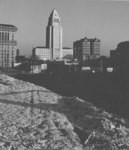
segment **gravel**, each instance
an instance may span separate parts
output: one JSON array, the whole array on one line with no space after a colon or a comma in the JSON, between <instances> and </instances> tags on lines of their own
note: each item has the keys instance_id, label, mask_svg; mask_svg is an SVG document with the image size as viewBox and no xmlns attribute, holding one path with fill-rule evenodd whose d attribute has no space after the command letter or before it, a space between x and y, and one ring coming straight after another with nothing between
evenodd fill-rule
<instances>
[{"instance_id":1,"label":"gravel","mask_svg":"<svg viewBox=\"0 0 129 150\"><path fill-rule=\"evenodd\" d=\"M43 87L37 86L31 83L15 79L6 75L2 74L0 76L0 150L102 150L129 150L129 122L123 118L116 116L94 106L92 104L82 100L77 97L64 97L53 92Z\"/></svg>"}]
</instances>

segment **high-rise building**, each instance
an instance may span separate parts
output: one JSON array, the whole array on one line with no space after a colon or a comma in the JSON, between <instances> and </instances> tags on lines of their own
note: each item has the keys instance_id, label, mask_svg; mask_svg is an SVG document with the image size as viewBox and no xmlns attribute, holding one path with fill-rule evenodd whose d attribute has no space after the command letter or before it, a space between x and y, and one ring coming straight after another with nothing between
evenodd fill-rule
<instances>
[{"instance_id":1,"label":"high-rise building","mask_svg":"<svg viewBox=\"0 0 129 150\"><path fill-rule=\"evenodd\" d=\"M12 67L14 62L15 62L16 53L16 49L17 41L15 39L15 34L17 30L17 27L13 25L4 24L0 24L0 67L5 68Z\"/></svg>"},{"instance_id":2,"label":"high-rise building","mask_svg":"<svg viewBox=\"0 0 129 150\"><path fill-rule=\"evenodd\" d=\"M84 61L91 59L96 59L100 57L100 40L96 38L92 39L89 39L86 37L82 39L74 42L73 45L73 55L74 59L77 59L83 62Z\"/></svg>"},{"instance_id":3,"label":"high-rise building","mask_svg":"<svg viewBox=\"0 0 129 150\"><path fill-rule=\"evenodd\" d=\"M50 49L50 56L51 60L58 59L62 58L63 54L62 49L62 28L60 18L58 13L55 8L50 15L49 17L48 24L46 30L46 47Z\"/></svg>"},{"instance_id":4,"label":"high-rise building","mask_svg":"<svg viewBox=\"0 0 129 150\"><path fill-rule=\"evenodd\" d=\"M73 55L74 59L79 59L77 60L83 61L87 60L90 56L90 41L86 38L84 38L80 40L74 42L73 47Z\"/></svg>"}]
</instances>

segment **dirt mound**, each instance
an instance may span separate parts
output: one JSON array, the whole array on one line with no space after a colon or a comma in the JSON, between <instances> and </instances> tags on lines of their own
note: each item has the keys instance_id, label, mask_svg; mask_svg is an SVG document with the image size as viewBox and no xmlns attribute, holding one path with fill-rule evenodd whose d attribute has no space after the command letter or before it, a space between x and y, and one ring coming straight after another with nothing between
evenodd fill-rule
<instances>
[{"instance_id":1,"label":"dirt mound","mask_svg":"<svg viewBox=\"0 0 129 150\"><path fill-rule=\"evenodd\" d=\"M44 88L33 84L28 82L21 81L8 76L2 74L0 77L0 149L5 150L42 150L86 150L90 149L91 150L118 149L122 150L123 149L129 149L129 127L128 121L121 118L115 116L95 107L90 103L86 102L82 100L77 97L63 97Z\"/></svg>"}]
</instances>

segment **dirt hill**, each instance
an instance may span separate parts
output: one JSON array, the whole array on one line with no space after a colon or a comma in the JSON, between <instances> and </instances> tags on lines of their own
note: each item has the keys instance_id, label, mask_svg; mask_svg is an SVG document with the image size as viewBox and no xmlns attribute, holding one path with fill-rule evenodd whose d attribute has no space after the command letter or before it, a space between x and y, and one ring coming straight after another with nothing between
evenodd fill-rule
<instances>
[{"instance_id":1,"label":"dirt hill","mask_svg":"<svg viewBox=\"0 0 129 150\"><path fill-rule=\"evenodd\" d=\"M44 88L25 81L18 80L8 76L1 74L0 77L0 150L119 150L129 150L129 121L119 117L104 111L104 110L97 108L90 103L86 102L81 99L77 97L64 97L55 93Z\"/></svg>"}]
</instances>

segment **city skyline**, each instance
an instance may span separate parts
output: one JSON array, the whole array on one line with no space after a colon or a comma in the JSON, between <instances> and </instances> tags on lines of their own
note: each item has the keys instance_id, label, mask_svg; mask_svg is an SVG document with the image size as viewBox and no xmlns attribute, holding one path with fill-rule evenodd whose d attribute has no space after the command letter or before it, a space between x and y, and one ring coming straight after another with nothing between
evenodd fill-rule
<instances>
[{"instance_id":1,"label":"city skyline","mask_svg":"<svg viewBox=\"0 0 129 150\"><path fill-rule=\"evenodd\" d=\"M123 1L86 1L72 0L68 1L68 0L64 1L56 0L55 1L49 0L27 0L29 1L21 0L0 0L0 23L5 24L10 24L14 25L18 28L17 37L18 44L17 48L20 49L22 54L31 54L33 46L45 46L46 36L46 27L49 15L55 7L60 15L63 31L63 47L73 47L73 42L79 39L84 37L93 38L98 37L101 41L101 55L109 55L109 51L116 48L118 43L122 41L126 41L129 40L128 30L129 22L128 14L129 12L129 6L127 1L121 2Z\"/></svg>"}]
</instances>

